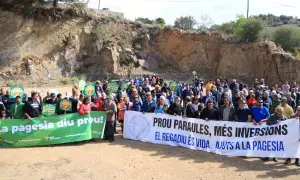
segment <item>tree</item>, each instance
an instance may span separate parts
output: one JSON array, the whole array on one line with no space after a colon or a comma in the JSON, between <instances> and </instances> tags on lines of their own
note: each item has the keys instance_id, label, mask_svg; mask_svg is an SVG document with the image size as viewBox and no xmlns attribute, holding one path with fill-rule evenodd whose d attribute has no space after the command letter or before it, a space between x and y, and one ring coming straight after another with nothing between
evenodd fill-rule
<instances>
[{"instance_id":1,"label":"tree","mask_svg":"<svg viewBox=\"0 0 300 180\"><path fill-rule=\"evenodd\" d=\"M210 16L206 14L202 14L200 17L200 19L198 23L198 29L201 30L206 30L214 23Z\"/></svg>"},{"instance_id":2,"label":"tree","mask_svg":"<svg viewBox=\"0 0 300 180\"><path fill-rule=\"evenodd\" d=\"M139 17L135 20L138 21L139 21L143 23L144 24L153 24L154 22L148 18L145 18Z\"/></svg>"},{"instance_id":3,"label":"tree","mask_svg":"<svg viewBox=\"0 0 300 180\"><path fill-rule=\"evenodd\" d=\"M215 25L211 26L211 28L209 29L225 33L231 35L229 34L234 34L235 30L235 22L233 21L225 23L224 23L220 25Z\"/></svg>"},{"instance_id":4,"label":"tree","mask_svg":"<svg viewBox=\"0 0 300 180\"><path fill-rule=\"evenodd\" d=\"M281 27L275 31L274 39L276 43L281 45L284 50L290 51L294 51L295 49L300 47L300 28L288 27Z\"/></svg>"},{"instance_id":5,"label":"tree","mask_svg":"<svg viewBox=\"0 0 300 180\"><path fill-rule=\"evenodd\" d=\"M197 21L193 18L195 17L189 16L181 16L181 17L176 19L174 23L174 27L182 29L187 30L193 29L194 27L197 23Z\"/></svg>"},{"instance_id":6,"label":"tree","mask_svg":"<svg viewBox=\"0 0 300 180\"><path fill-rule=\"evenodd\" d=\"M250 42L257 40L259 36L259 32L263 29L262 23L260 20L253 18L248 18L240 17L237 21L235 25L235 36L239 38L239 39L243 41Z\"/></svg>"},{"instance_id":7,"label":"tree","mask_svg":"<svg viewBox=\"0 0 300 180\"><path fill-rule=\"evenodd\" d=\"M165 20L162 18L156 18L155 21L155 23L163 26L165 25Z\"/></svg>"}]
</instances>

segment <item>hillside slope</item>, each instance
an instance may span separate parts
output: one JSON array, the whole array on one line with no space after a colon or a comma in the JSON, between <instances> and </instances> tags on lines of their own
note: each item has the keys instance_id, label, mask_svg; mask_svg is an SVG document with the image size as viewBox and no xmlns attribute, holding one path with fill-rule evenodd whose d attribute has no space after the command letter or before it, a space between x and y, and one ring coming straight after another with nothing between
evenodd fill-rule
<instances>
[{"instance_id":1,"label":"hillside slope","mask_svg":"<svg viewBox=\"0 0 300 180\"><path fill-rule=\"evenodd\" d=\"M197 71L199 76L206 78L215 78L219 76L239 79L245 81L250 81L254 78L264 78L270 83L282 82L286 80L295 80L300 81L300 61L278 48L271 42L259 42L243 44L235 44L227 43L219 33L186 33L175 29L155 27L150 27L121 20L91 16L63 18L55 18L55 13L45 13L40 9L33 10L33 14L29 15L15 9L1 9L0 14L0 83L5 84L10 78L46 83L50 81L57 82L61 77L76 76L84 76L91 80L103 78L109 74L119 76L126 75L128 70L138 74L147 68L148 71L169 74L171 78L183 79L191 75L191 71ZM135 68L128 66L133 63Z\"/></svg>"}]
</instances>

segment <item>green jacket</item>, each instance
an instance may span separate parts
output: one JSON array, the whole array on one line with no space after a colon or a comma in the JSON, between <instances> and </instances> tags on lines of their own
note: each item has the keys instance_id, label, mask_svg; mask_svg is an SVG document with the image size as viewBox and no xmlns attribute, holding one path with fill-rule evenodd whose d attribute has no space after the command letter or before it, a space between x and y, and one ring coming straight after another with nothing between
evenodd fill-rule
<instances>
[{"instance_id":1,"label":"green jacket","mask_svg":"<svg viewBox=\"0 0 300 180\"><path fill-rule=\"evenodd\" d=\"M16 103L12 105L11 108L11 115L13 118L14 119L22 119L24 117L24 113L23 106L24 108L24 103L16 104Z\"/></svg>"}]
</instances>

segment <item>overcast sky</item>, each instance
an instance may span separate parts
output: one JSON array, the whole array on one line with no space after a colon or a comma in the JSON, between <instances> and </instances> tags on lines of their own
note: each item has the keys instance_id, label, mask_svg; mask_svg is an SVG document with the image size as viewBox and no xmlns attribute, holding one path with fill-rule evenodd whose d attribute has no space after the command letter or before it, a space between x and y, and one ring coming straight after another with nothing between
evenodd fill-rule
<instances>
[{"instance_id":1,"label":"overcast sky","mask_svg":"<svg viewBox=\"0 0 300 180\"><path fill-rule=\"evenodd\" d=\"M232 20L235 20L237 14L241 14L246 16L247 0L101 0L100 8L108 8L113 11L118 11L124 13L125 17L133 20L138 17L146 17L153 19L158 17L162 17L166 20L168 24L173 24L174 20L178 17L185 15L191 15L199 20L203 14L210 16L214 23L218 24ZM250 15L263 14L271 13L277 15L281 15L281 14L300 17L300 0L250 0ZM89 7L92 8L97 8L99 0L90 0Z\"/></svg>"}]
</instances>

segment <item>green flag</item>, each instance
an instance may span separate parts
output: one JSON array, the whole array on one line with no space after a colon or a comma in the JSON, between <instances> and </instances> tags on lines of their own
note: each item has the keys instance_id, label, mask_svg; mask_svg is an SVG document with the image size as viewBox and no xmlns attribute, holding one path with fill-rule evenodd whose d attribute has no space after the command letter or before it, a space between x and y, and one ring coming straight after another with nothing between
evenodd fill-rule
<instances>
[{"instance_id":1,"label":"green flag","mask_svg":"<svg viewBox=\"0 0 300 180\"><path fill-rule=\"evenodd\" d=\"M85 85L84 90L84 95L89 97L95 95L96 92L95 85Z\"/></svg>"},{"instance_id":2,"label":"green flag","mask_svg":"<svg viewBox=\"0 0 300 180\"><path fill-rule=\"evenodd\" d=\"M119 86L120 86L119 82L114 80L115 81L110 81L108 84L107 92L108 91L111 93L117 93L118 91Z\"/></svg>"},{"instance_id":3,"label":"green flag","mask_svg":"<svg viewBox=\"0 0 300 180\"><path fill-rule=\"evenodd\" d=\"M16 98L16 96L18 96L23 97L24 93L24 86L10 86L10 98Z\"/></svg>"},{"instance_id":4,"label":"green flag","mask_svg":"<svg viewBox=\"0 0 300 180\"><path fill-rule=\"evenodd\" d=\"M56 105L54 104L43 104L42 116L44 117L48 117L53 116L55 115Z\"/></svg>"},{"instance_id":5,"label":"green flag","mask_svg":"<svg viewBox=\"0 0 300 180\"><path fill-rule=\"evenodd\" d=\"M25 120L25 121L17 119L9 120L4 120L0 121L0 147L14 147L37 146L41 146L54 144L58 144L81 141L88 140L95 138L103 138L104 131L106 120L107 114L104 112L92 112L87 115L80 115L76 113L50 117L40 118L34 118L31 120Z\"/></svg>"}]
</instances>

